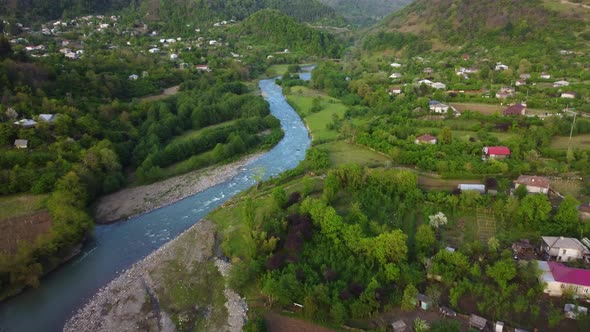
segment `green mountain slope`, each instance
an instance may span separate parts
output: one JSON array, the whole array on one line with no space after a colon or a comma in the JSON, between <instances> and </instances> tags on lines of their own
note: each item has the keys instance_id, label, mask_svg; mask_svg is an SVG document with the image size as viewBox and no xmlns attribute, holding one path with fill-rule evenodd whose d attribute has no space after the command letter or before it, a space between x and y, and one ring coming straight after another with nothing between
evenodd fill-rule
<instances>
[{"instance_id":1,"label":"green mountain slope","mask_svg":"<svg viewBox=\"0 0 590 332\"><path fill-rule=\"evenodd\" d=\"M517 47L524 43L540 42L546 47L579 48L585 47L590 39L590 29L589 25L590 9L572 4L560 2L556 0L497 0L417 0L412 4L388 17L372 30L376 33L399 33L416 35L430 42L447 45L464 45L468 43L475 43L487 46L501 44Z\"/></svg>"},{"instance_id":2,"label":"green mountain slope","mask_svg":"<svg viewBox=\"0 0 590 332\"><path fill-rule=\"evenodd\" d=\"M298 22L294 19L276 10L268 9L264 9L248 17L239 28L238 32L242 38L246 38L260 46L266 45L275 50L280 50L287 49L291 52L300 52L327 57L339 57L342 50L341 43L336 40L333 35L313 28Z\"/></svg>"},{"instance_id":3,"label":"green mountain slope","mask_svg":"<svg viewBox=\"0 0 590 332\"><path fill-rule=\"evenodd\" d=\"M402 8L410 3L412 0L319 0L323 3L335 9L337 13L343 16L348 20L357 25L366 26L373 24L378 20L391 13Z\"/></svg>"},{"instance_id":4,"label":"green mountain slope","mask_svg":"<svg viewBox=\"0 0 590 332\"><path fill-rule=\"evenodd\" d=\"M41 21L63 17L71 17L84 14L101 13L113 13L125 9L129 9L136 12L141 16L152 20L173 21L180 24L189 23L199 24L223 20L235 19L241 20L261 9L268 8L276 9L301 21L312 22L320 21L343 22L331 7L325 5L316 0L177 0L103 0L99 1L81 0L0 0L0 16L9 17L26 22Z\"/></svg>"}]
</instances>

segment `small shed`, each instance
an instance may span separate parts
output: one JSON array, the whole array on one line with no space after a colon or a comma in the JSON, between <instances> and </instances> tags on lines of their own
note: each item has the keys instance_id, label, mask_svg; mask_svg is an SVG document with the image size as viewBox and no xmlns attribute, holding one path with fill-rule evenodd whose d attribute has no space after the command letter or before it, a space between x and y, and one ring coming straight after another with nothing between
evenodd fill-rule
<instances>
[{"instance_id":1,"label":"small shed","mask_svg":"<svg viewBox=\"0 0 590 332\"><path fill-rule=\"evenodd\" d=\"M402 320L397 320L399 321L396 321L391 324L394 331L395 332L405 332L407 331L407 327L406 323Z\"/></svg>"},{"instance_id":2,"label":"small shed","mask_svg":"<svg viewBox=\"0 0 590 332\"><path fill-rule=\"evenodd\" d=\"M14 146L19 149L27 149L28 147L28 140L24 139L16 139L14 143Z\"/></svg>"},{"instance_id":3,"label":"small shed","mask_svg":"<svg viewBox=\"0 0 590 332\"><path fill-rule=\"evenodd\" d=\"M472 314L469 321L469 326L477 329L482 330L485 328L487 321L485 318Z\"/></svg>"},{"instance_id":4,"label":"small shed","mask_svg":"<svg viewBox=\"0 0 590 332\"><path fill-rule=\"evenodd\" d=\"M423 294L419 293L417 296L417 303L419 307L423 310L427 310L431 308L433 305L433 301L427 296Z\"/></svg>"},{"instance_id":5,"label":"small shed","mask_svg":"<svg viewBox=\"0 0 590 332\"><path fill-rule=\"evenodd\" d=\"M457 313L453 310L447 307L442 306L439 310L440 312L443 316L452 317L456 317L457 315Z\"/></svg>"}]
</instances>

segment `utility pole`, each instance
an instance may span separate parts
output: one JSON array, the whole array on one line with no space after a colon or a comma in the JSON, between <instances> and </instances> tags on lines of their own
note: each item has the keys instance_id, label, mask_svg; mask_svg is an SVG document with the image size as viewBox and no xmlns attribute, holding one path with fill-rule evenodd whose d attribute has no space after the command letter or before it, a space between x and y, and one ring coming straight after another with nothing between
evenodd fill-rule
<instances>
[{"instance_id":1,"label":"utility pole","mask_svg":"<svg viewBox=\"0 0 590 332\"><path fill-rule=\"evenodd\" d=\"M577 114L577 112L571 111L569 109L569 104L564 111L571 114L572 112L574 116L571 127L570 132L568 143L568 155L571 151L571 143L573 132L574 127Z\"/></svg>"}]
</instances>

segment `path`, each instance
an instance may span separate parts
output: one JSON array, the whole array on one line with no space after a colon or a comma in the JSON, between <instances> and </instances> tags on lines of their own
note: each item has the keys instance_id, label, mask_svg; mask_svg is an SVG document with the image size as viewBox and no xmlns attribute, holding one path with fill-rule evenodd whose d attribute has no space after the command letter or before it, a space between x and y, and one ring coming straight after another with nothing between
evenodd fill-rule
<instances>
[{"instance_id":1,"label":"path","mask_svg":"<svg viewBox=\"0 0 590 332\"><path fill-rule=\"evenodd\" d=\"M180 85L176 85L165 89L164 90L161 94L157 95L153 95L140 98L138 98L142 101L154 101L158 100L174 95L179 92Z\"/></svg>"}]
</instances>

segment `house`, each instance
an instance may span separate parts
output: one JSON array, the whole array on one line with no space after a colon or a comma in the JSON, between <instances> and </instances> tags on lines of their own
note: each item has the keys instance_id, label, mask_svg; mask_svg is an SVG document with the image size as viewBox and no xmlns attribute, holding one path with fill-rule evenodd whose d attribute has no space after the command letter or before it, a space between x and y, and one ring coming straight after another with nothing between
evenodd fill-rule
<instances>
[{"instance_id":1,"label":"house","mask_svg":"<svg viewBox=\"0 0 590 332\"><path fill-rule=\"evenodd\" d=\"M442 305L439 309L440 314L447 317L456 317L457 315L457 313L453 310L447 307L443 306Z\"/></svg>"},{"instance_id":2,"label":"house","mask_svg":"<svg viewBox=\"0 0 590 332\"><path fill-rule=\"evenodd\" d=\"M136 74L131 74L133 75L129 75L128 78L130 80L136 80L140 77Z\"/></svg>"},{"instance_id":3,"label":"house","mask_svg":"<svg viewBox=\"0 0 590 332\"><path fill-rule=\"evenodd\" d=\"M40 121L47 122L51 123L54 122L57 116L54 114L39 114L38 119Z\"/></svg>"},{"instance_id":4,"label":"house","mask_svg":"<svg viewBox=\"0 0 590 332\"><path fill-rule=\"evenodd\" d=\"M579 215L580 219L585 220L590 220L590 204L583 204L578 207Z\"/></svg>"},{"instance_id":5,"label":"house","mask_svg":"<svg viewBox=\"0 0 590 332\"><path fill-rule=\"evenodd\" d=\"M79 55L77 53L71 52L67 52L69 53L65 53L65 57L73 60L78 59Z\"/></svg>"},{"instance_id":6,"label":"house","mask_svg":"<svg viewBox=\"0 0 590 332\"><path fill-rule=\"evenodd\" d=\"M562 296L565 290L572 291L576 296L590 298L590 270L575 268L571 268L566 266L561 263L549 261L537 261L540 272L539 281L544 284L544 293L545 293L551 296Z\"/></svg>"},{"instance_id":7,"label":"house","mask_svg":"<svg viewBox=\"0 0 590 332\"><path fill-rule=\"evenodd\" d=\"M569 91L567 92L562 92L560 96L561 98L572 99L576 98L576 93L574 92Z\"/></svg>"},{"instance_id":8,"label":"house","mask_svg":"<svg viewBox=\"0 0 590 332\"><path fill-rule=\"evenodd\" d=\"M214 46L217 45L217 41L215 40L209 40L209 42L208 42L210 46Z\"/></svg>"},{"instance_id":9,"label":"house","mask_svg":"<svg viewBox=\"0 0 590 332\"><path fill-rule=\"evenodd\" d=\"M436 100L432 100L430 101L429 102L429 109L434 112L437 113L445 113L448 111L449 107L449 106L440 102Z\"/></svg>"},{"instance_id":10,"label":"house","mask_svg":"<svg viewBox=\"0 0 590 332\"><path fill-rule=\"evenodd\" d=\"M174 53L172 54L170 54L170 59L173 60L178 59L178 55Z\"/></svg>"},{"instance_id":11,"label":"house","mask_svg":"<svg viewBox=\"0 0 590 332\"><path fill-rule=\"evenodd\" d=\"M160 50L161 49L157 48L153 47L155 48L151 48L147 51L152 54L156 54L160 52Z\"/></svg>"},{"instance_id":12,"label":"house","mask_svg":"<svg viewBox=\"0 0 590 332\"><path fill-rule=\"evenodd\" d=\"M431 84L431 88L432 87L436 89L446 89L446 85L440 82L435 82Z\"/></svg>"},{"instance_id":13,"label":"house","mask_svg":"<svg viewBox=\"0 0 590 332\"><path fill-rule=\"evenodd\" d=\"M396 321L391 324L394 332L406 332L407 330L407 326L403 320L400 320Z\"/></svg>"},{"instance_id":14,"label":"house","mask_svg":"<svg viewBox=\"0 0 590 332\"><path fill-rule=\"evenodd\" d=\"M551 77L551 75L547 73L544 72L540 74L540 78L543 79L550 79Z\"/></svg>"},{"instance_id":15,"label":"house","mask_svg":"<svg viewBox=\"0 0 590 332\"><path fill-rule=\"evenodd\" d=\"M510 156L510 151L508 147L504 146L492 146L488 147L484 147L482 150L483 153L482 160L491 159L503 159L509 156Z\"/></svg>"},{"instance_id":16,"label":"house","mask_svg":"<svg viewBox=\"0 0 590 332\"><path fill-rule=\"evenodd\" d=\"M24 139L16 139L14 142L14 146L18 149L27 149L28 147L28 140Z\"/></svg>"},{"instance_id":17,"label":"house","mask_svg":"<svg viewBox=\"0 0 590 332\"><path fill-rule=\"evenodd\" d=\"M509 67L508 66L503 64L499 62L498 62L495 67L495 71L501 71L509 69Z\"/></svg>"},{"instance_id":18,"label":"house","mask_svg":"<svg viewBox=\"0 0 590 332\"><path fill-rule=\"evenodd\" d=\"M557 88L562 87L569 86L569 82L568 82L564 80L562 80L554 82L553 87Z\"/></svg>"},{"instance_id":19,"label":"house","mask_svg":"<svg viewBox=\"0 0 590 332\"><path fill-rule=\"evenodd\" d=\"M521 186L525 186L528 193L535 193L548 194L550 185L550 181L547 177L522 175L520 175L514 182L515 189Z\"/></svg>"},{"instance_id":20,"label":"house","mask_svg":"<svg viewBox=\"0 0 590 332\"><path fill-rule=\"evenodd\" d=\"M516 86L522 86L526 85L526 80L522 79L518 80L515 83Z\"/></svg>"},{"instance_id":21,"label":"house","mask_svg":"<svg viewBox=\"0 0 590 332\"><path fill-rule=\"evenodd\" d=\"M394 95L401 94L402 90L402 88L398 86L392 86L394 87L390 87L388 90L389 95Z\"/></svg>"},{"instance_id":22,"label":"house","mask_svg":"<svg viewBox=\"0 0 590 332\"><path fill-rule=\"evenodd\" d=\"M420 85L424 84L430 86L434 83L433 82L427 79L422 79L424 80L419 80L417 83Z\"/></svg>"},{"instance_id":23,"label":"house","mask_svg":"<svg viewBox=\"0 0 590 332\"><path fill-rule=\"evenodd\" d=\"M564 305L564 309L565 317L568 318L572 319L576 319L581 315L587 315L588 313L588 308L569 303L568 303Z\"/></svg>"},{"instance_id":24,"label":"house","mask_svg":"<svg viewBox=\"0 0 590 332\"><path fill-rule=\"evenodd\" d=\"M582 259L590 262L590 250L583 244L578 239L565 237L544 236L541 243L540 250L546 259L558 261L572 261Z\"/></svg>"},{"instance_id":25,"label":"house","mask_svg":"<svg viewBox=\"0 0 590 332\"><path fill-rule=\"evenodd\" d=\"M417 305L423 310L429 310L433 305L433 301L427 296L423 294L419 293L417 296Z\"/></svg>"},{"instance_id":26,"label":"house","mask_svg":"<svg viewBox=\"0 0 590 332\"><path fill-rule=\"evenodd\" d=\"M526 105L522 104L513 104L504 110L503 113L504 116L516 116L520 115L524 116L525 114L526 109Z\"/></svg>"},{"instance_id":27,"label":"house","mask_svg":"<svg viewBox=\"0 0 590 332\"><path fill-rule=\"evenodd\" d=\"M527 73L522 73L524 74L519 75L519 78L525 80L529 79L531 78L531 74Z\"/></svg>"},{"instance_id":28,"label":"house","mask_svg":"<svg viewBox=\"0 0 590 332\"><path fill-rule=\"evenodd\" d=\"M402 76L402 74L397 72L393 73L388 77L394 79L401 78Z\"/></svg>"},{"instance_id":29,"label":"house","mask_svg":"<svg viewBox=\"0 0 590 332\"><path fill-rule=\"evenodd\" d=\"M394 68L400 68L402 65L399 63L393 62L395 63L391 63L390 66Z\"/></svg>"},{"instance_id":30,"label":"house","mask_svg":"<svg viewBox=\"0 0 590 332\"><path fill-rule=\"evenodd\" d=\"M515 92L515 89L511 87L503 87L495 94L496 98L502 99L506 99L513 96Z\"/></svg>"},{"instance_id":31,"label":"house","mask_svg":"<svg viewBox=\"0 0 590 332\"><path fill-rule=\"evenodd\" d=\"M459 184L457 188L462 192L465 191L476 191L480 193L481 194L485 194L486 190L486 186L483 184Z\"/></svg>"},{"instance_id":32,"label":"house","mask_svg":"<svg viewBox=\"0 0 590 332\"><path fill-rule=\"evenodd\" d=\"M210 72L212 70L207 66L209 65L196 65L196 69L202 71Z\"/></svg>"},{"instance_id":33,"label":"house","mask_svg":"<svg viewBox=\"0 0 590 332\"><path fill-rule=\"evenodd\" d=\"M436 144L437 142L437 138L433 136L428 134L423 134L425 135L418 136L415 140L415 144Z\"/></svg>"},{"instance_id":34,"label":"house","mask_svg":"<svg viewBox=\"0 0 590 332\"><path fill-rule=\"evenodd\" d=\"M23 128L34 128L37 123L36 121L29 119L22 119L15 122L14 123L15 126L19 126Z\"/></svg>"},{"instance_id":35,"label":"house","mask_svg":"<svg viewBox=\"0 0 590 332\"><path fill-rule=\"evenodd\" d=\"M482 330L485 328L487 321L485 318L472 314L471 315L469 322L469 326L472 328L475 328L481 330Z\"/></svg>"}]
</instances>

